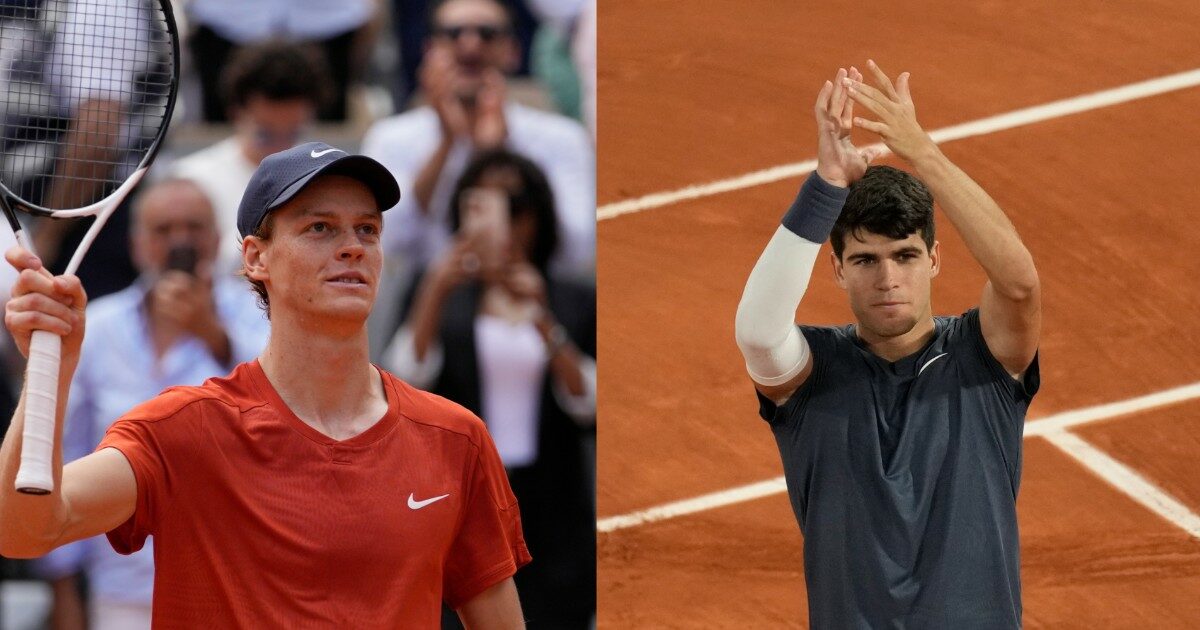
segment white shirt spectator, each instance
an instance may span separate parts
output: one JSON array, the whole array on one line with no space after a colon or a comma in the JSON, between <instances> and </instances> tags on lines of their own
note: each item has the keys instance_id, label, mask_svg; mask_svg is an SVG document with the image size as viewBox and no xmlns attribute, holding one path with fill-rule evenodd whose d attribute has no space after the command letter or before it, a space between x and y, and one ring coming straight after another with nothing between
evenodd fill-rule
<instances>
[{"instance_id":1,"label":"white shirt spectator","mask_svg":"<svg viewBox=\"0 0 1200 630\"><path fill-rule=\"evenodd\" d=\"M48 67L51 81L59 90L65 106L73 112L83 100L102 99L123 102L128 101L132 92L135 75L148 69L146 46L144 42L152 38L147 32L151 25L148 7L139 0L120 0L100 6L84 4L80 11L68 11L55 36L55 47ZM98 72L88 64L76 61L96 56L99 52L106 60L108 71Z\"/></svg>"},{"instance_id":2,"label":"white shirt spectator","mask_svg":"<svg viewBox=\"0 0 1200 630\"><path fill-rule=\"evenodd\" d=\"M327 0L191 0L187 5L187 16L197 24L209 27L223 38L242 44L266 40L272 37L286 37L304 40L323 40L361 27L372 17L375 7L374 0L338 0L334 2Z\"/></svg>"},{"instance_id":3,"label":"white shirt spectator","mask_svg":"<svg viewBox=\"0 0 1200 630\"><path fill-rule=\"evenodd\" d=\"M472 147L468 139L459 139L451 151L434 189L428 214L419 209L412 187L421 168L435 151L442 136L438 116L431 107L426 106L379 121L369 129L363 140L362 152L384 164L397 179L403 194L400 204L384 214L385 225L382 237L387 253L404 256L410 264L428 266L450 243L449 207L455 184L470 161ZM554 195L560 230L559 250L554 260L555 271L577 276L590 274L594 264L595 240L595 177L593 148L587 131L577 122L560 115L509 102L504 108L508 129L507 148L529 159L545 172Z\"/></svg>"},{"instance_id":4,"label":"white shirt spectator","mask_svg":"<svg viewBox=\"0 0 1200 630\"><path fill-rule=\"evenodd\" d=\"M241 241L237 226L237 213L244 191L257 167L244 156L235 137L231 137L184 157L173 163L169 173L173 176L194 181L212 202L220 235L220 248L216 264L217 270L233 272L241 268Z\"/></svg>"}]
</instances>

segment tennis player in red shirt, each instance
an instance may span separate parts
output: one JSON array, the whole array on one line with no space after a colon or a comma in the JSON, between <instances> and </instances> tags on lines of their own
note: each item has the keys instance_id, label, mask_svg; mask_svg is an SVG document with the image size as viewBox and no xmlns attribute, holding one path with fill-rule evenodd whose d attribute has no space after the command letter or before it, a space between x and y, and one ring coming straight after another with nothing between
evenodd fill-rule
<instances>
[{"instance_id":1,"label":"tennis player in red shirt","mask_svg":"<svg viewBox=\"0 0 1200 630\"><path fill-rule=\"evenodd\" d=\"M522 628L523 620L512 574L531 559L522 537L519 512L499 458L482 422L459 405L413 388L369 363L366 321L374 302L382 263L382 210L395 206L400 194L394 179L378 162L315 142L267 157L251 180L239 210L245 272L271 318L271 338L261 357L199 387L174 387L127 413L111 427L95 453L64 467L56 455L56 493L34 497L14 491L24 413L20 404L0 455L0 552L10 557L34 557L62 544L104 532L116 550L130 553L154 535L156 570L153 609L154 627L267 628L438 628L442 601L455 608L468 628ZM83 335L85 295L76 277L52 277L32 253L13 247L5 256L21 273L4 319L22 352L27 352L32 329L50 330L64 336L59 399L59 426Z\"/></svg>"}]
</instances>

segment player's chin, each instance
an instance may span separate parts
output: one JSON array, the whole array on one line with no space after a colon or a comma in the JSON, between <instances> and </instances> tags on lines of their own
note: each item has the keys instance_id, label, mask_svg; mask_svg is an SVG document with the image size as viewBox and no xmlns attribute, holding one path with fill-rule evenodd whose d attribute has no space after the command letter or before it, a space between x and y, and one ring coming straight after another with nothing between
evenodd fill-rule
<instances>
[{"instance_id":1,"label":"player's chin","mask_svg":"<svg viewBox=\"0 0 1200 630\"><path fill-rule=\"evenodd\" d=\"M323 318L330 320L336 320L342 322L358 322L365 323L370 314L373 304L369 302L352 302L344 300L340 300L336 302L327 304L323 308L319 309Z\"/></svg>"},{"instance_id":2,"label":"player's chin","mask_svg":"<svg viewBox=\"0 0 1200 630\"><path fill-rule=\"evenodd\" d=\"M910 309L872 309L864 316L859 316L863 324L875 334L882 337L895 337L903 335L911 331L916 325L917 319Z\"/></svg>"},{"instance_id":3,"label":"player's chin","mask_svg":"<svg viewBox=\"0 0 1200 630\"><path fill-rule=\"evenodd\" d=\"M322 310L332 315L342 315L352 317L359 316L366 317L373 307L375 300L375 291L373 287L361 285L355 289L340 288L336 291L336 295L329 296L325 299Z\"/></svg>"}]
</instances>

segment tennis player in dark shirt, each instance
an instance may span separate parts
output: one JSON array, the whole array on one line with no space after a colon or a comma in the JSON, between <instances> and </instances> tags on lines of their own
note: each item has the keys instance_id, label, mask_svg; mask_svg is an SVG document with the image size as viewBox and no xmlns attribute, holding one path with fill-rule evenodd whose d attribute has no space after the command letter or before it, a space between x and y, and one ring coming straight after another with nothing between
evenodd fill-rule
<instances>
[{"instance_id":1,"label":"tennis player in dark shirt","mask_svg":"<svg viewBox=\"0 0 1200 630\"><path fill-rule=\"evenodd\" d=\"M870 61L871 86L854 67L824 84L815 107L819 138L818 163L751 272L736 317L736 336L760 399L760 411L774 433L785 470L790 500L805 540L804 560L812 628L1016 628L1022 623L1016 510L1024 416L1039 385L1037 353L1041 319L1040 286L1033 259L1004 213L982 188L946 158L917 122L906 72L893 81ZM943 263L932 219L935 198L987 276L978 307L956 317L933 316L930 288ZM828 237L832 242L831 262L837 284L846 291L856 322L842 327L797 326L794 321L821 246ZM869 164L877 154L855 148L849 138L854 126L877 135L913 172Z\"/></svg>"}]
</instances>

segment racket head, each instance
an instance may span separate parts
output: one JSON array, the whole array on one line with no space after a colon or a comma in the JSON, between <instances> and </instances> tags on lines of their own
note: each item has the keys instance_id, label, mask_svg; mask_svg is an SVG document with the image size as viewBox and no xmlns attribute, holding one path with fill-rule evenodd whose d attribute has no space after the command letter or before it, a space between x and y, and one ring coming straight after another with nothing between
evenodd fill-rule
<instances>
[{"instance_id":1,"label":"racket head","mask_svg":"<svg viewBox=\"0 0 1200 630\"><path fill-rule=\"evenodd\" d=\"M169 0L46 0L39 5L30 1L27 8L0 10L0 205L11 224L17 225L15 210L38 216L90 216L107 207L106 201L120 192L121 185L132 173L150 166L163 142L174 110L178 89L180 43L176 20ZM62 177L58 168L71 148L67 143L69 125L88 101L119 105L118 112L102 106L86 112L98 118L115 117L119 137L111 138L116 158L78 161L87 173L79 177ZM48 196L55 179L63 186L93 191L74 198L70 204L54 203Z\"/></svg>"}]
</instances>

